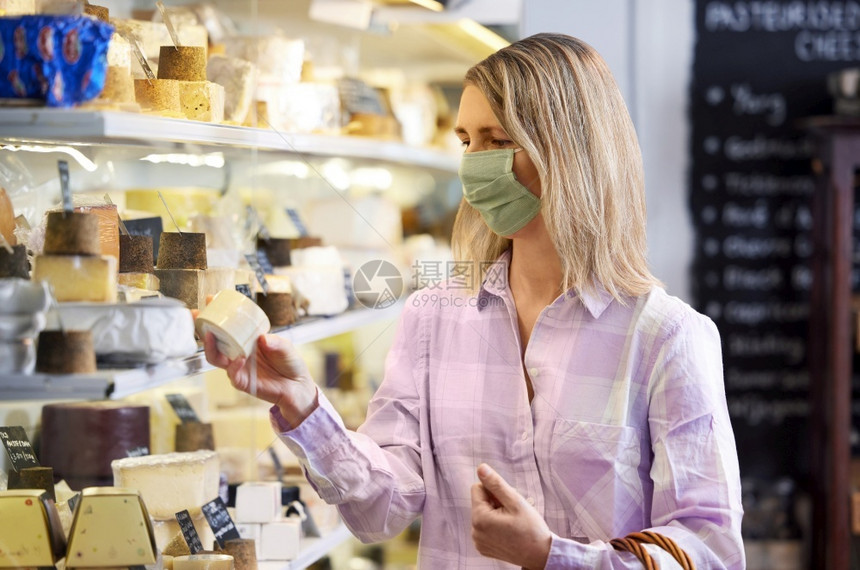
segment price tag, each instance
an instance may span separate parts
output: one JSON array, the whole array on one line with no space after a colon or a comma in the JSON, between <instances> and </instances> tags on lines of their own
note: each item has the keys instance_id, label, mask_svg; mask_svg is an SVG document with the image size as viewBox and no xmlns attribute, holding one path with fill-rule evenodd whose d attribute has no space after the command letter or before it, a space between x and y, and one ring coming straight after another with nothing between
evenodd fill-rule
<instances>
[{"instance_id":1,"label":"price tag","mask_svg":"<svg viewBox=\"0 0 860 570\"><path fill-rule=\"evenodd\" d=\"M145 456L151 454L147 446L139 446L135 448L126 451L126 457L138 457Z\"/></svg>"},{"instance_id":2,"label":"price tag","mask_svg":"<svg viewBox=\"0 0 860 570\"><path fill-rule=\"evenodd\" d=\"M237 529L228 512L225 504L222 499L219 497L203 505L202 510L213 532L219 547L223 548L227 540L237 539L241 538Z\"/></svg>"},{"instance_id":3,"label":"price tag","mask_svg":"<svg viewBox=\"0 0 860 570\"><path fill-rule=\"evenodd\" d=\"M198 417L188 401L183 395L174 393L164 395L171 405L177 415L183 423L192 423L200 421Z\"/></svg>"},{"instance_id":4,"label":"price tag","mask_svg":"<svg viewBox=\"0 0 860 570\"><path fill-rule=\"evenodd\" d=\"M264 294L268 294L269 286L265 278L265 273L259 262L257 255L260 253L255 254L245 254L245 258L254 272L257 279L263 290Z\"/></svg>"},{"instance_id":5,"label":"price tag","mask_svg":"<svg viewBox=\"0 0 860 570\"><path fill-rule=\"evenodd\" d=\"M253 300L252 294L251 292L250 285L246 284L235 284L235 290L240 293Z\"/></svg>"},{"instance_id":6,"label":"price tag","mask_svg":"<svg viewBox=\"0 0 860 570\"><path fill-rule=\"evenodd\" d=\"M287 208L286 213L293 223L295 227L299 233L300 237L306 237L309 235L309 231L301 218L297 210L291 208Z\"/></svg>"},{"instance_id":7,"label":"price tag","mask_svg":"<svg viewBox=\"0 0 860 570\"><path fill-rule=\"evenodd\" d=\"M81 497L81 493L76 493L69 498L67 502L69 507L72 514L74 514L79 501Z\"/></svg>"},{"instance_id":8,"label":"price tag","mask_svg":"<svg viewBox=\"0 0 860 570\"><path fill-rule=\"evenodd\" d=\"M62 198L64 212L69 213L73 212L73 205L70 184L70 178L68 162L61 159L58 163L58 168L59 172Z\"/></svg>"},{"instance_id":9,"label":"price tag","mask_svg":"<svg viewBox=\"0 0 860 570\"><path fill-rule=\"evenodd\" d=\"M201 541L188 511L188 509L175 513L175 517L179 524L181 532L185 541L189 548L191 554L196 554L202 551L203 547Z\"/></svg>"},{"instance_id":10,"label":"price tag","mask_svg":"<svg viewBox=\"0 0 860 570\"><path fill-rule=\"evenodd\" d=\"M268 258L268 256L265 250L259 249L256 252L256 257L259 265L264 274L274 274L274 268L271 262Z\"/></svg>"},{"instance_id":11,"label":"price tag","mask_svg":"<svg viewBox=\"0 0 860 570\"><path fill-rule=\"evenodd\" d=\"M256 209L252 206L248 205L246 208L248 224L255 224L258 226L257 233L260 239L268 241L271 237L271 235L258 213Z\"/></svg>"},{"instance_id":12,"label":"price tag","mask_svg":"<svg viewBox=\"0 0 860 570\"><path fill-rule=\"evenodd\" d=\"M24 468L41 466L36 456L23 427L19 426L5 426L0 428L0 437L7 451L14 469L18 471Z\"/></svg>"}]
</instances>

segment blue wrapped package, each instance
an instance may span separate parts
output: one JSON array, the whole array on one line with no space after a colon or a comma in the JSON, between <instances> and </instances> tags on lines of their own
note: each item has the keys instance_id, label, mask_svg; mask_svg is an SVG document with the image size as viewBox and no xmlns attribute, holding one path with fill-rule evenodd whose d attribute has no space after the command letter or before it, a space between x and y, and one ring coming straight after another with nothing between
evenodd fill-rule
<instances>
[{"instance_id":1,"label":"blue wrapped package","mask_svg":"<svg viewBox=\"0 0 860 570\"><path fill-rule=\"evenodd\" d=\"M44 99L49 107L67 107L96 98L103 90L107 66L107 52L114 27L109 24L86 16L24 16L12 18L0 18L0 98L31 98Z\"/></svg>"}]
</instances>

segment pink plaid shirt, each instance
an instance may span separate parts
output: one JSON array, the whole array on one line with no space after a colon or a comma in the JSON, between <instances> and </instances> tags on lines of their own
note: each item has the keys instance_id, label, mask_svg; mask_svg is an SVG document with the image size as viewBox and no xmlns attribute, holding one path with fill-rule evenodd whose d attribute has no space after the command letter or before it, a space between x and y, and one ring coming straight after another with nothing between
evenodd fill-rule
<instances>
[{"instance_id":1,"label":"pink plaid shirt","mask_svg":"<svg viewBox=\"0 0 860 570\"><path fill-rule=\"evenodd\" d=\"M451 286L411 294L387 359L384 381L370 403L367 421L357 432L347 431L329 402L320 394L320 406L297 428L290 431L274 407L271 420L282 439L300 460L312 485L326 502L337 504L348 527L364 542L382 541L398 534L417 517L422 517L419 566L440 569L512 568L509 564L480 556L471 540L470 489L481 461L490 464L541 513L554 534L546 568L642 568L631 554L615 552L607 541L649 528L672 538L689 553L700 569L744 568L741 494L736 448L725 401L719 335L712 322L658 287L624 306L604 292L594 296L565 293L542 311L534 326L523 362L534 386L534 399L528 402L514 303L505 279L492 280L493 270L476 298ZM655 547L650 548L663 569L677 567ZM506 275L507 253L498 261L496 275Z\"/></svg>"}]
</instances>

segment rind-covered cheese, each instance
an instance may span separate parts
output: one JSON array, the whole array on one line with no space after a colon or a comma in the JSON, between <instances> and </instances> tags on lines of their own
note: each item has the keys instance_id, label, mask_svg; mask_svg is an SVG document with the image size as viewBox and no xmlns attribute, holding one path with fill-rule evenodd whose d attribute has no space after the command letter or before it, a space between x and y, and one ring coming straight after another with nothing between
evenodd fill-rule
<instances>
[{"instance_id":1,"label":"rind-covered cheese","mask_svg":"<svg viewBox=\"0 0 860 570\"><path fill-rule=\"evenodd\" d=\"M223 290L216 295L209 304L200 313L195 321L195 327L199 338L204 338L207 332L212 332L216 339L219 351L232 360L240 356L248 357L254 349L258 337L270 330L270 323L264 311L246 296L234 290Z\"/></svg>"},{"instance_id":2,"label":"rind-covered cheese","mask_svg":"<svg viewBox=\"0 0 860 570\"><path fill-rule=\"evenodd\" d=\"M0 490L0 567L6 568L15 567L53 567L65 551L65 539L59 517L52 503L42 490Z\"/></svg>"},{"instance_id":3,"label":"rind-covered cheese","mask_svg":"<svg viewBox=\"0 0 860 570\"><path fill-rule=\"evenodd\" d=\"M134 79L135 100L143 109L148 110L171 113L178 115L180 111L179 82L174 80L164 79L144 79Z\"/></svg>"},{"instance_id":4,"label":"rind-covered cheese","mask_svg":"<svg viewBox=\"0 0 860 570\"><path fill-rule=\"evenodd\" d=\"M184 81L206 81L206 71L207 48L202 46L193 46L185 45L181 46L167 45L161 45L159 52L158 71L157 75L159 79L170 79Z\"/></svg>"},{"instance_id":5,"label":"rind-covered cheese","mask_svg":"<svg viewBox=\"0 0 860 570\"><path fill-rule=\"evenodd\" d=\"M219 482L219 463L217 454L213 451L202 450L193 452L172 453L119 459L112 462L115 486L135 489L139 491L152 517L158 519L172 519L177 511L188 510L193 514L199 511L203 505L218 496Z\"/></svg>"},{"instance_id":6,"label":"rind-covered cheese","mask_svg":"<svg viewBox=\"0 0 860 570\"><path fill-rule=\"evenodd\" d=\"M99 302L117 302L117 259L111 256L51 255L41 255L34 258L33 281L47 281L53 288L54 296L58 302L88 301Z\"/></svg>"},{"instance_id":7,"label":"rind-covered cheese","mask_svg":"<svg viewBox=\"0 0 860 570\"><path fill-rule=\"evenodd\" d=\"M165 269L155 268L155 274L159 281L159 290L163 295L180 300L190 309L199 309L205 306L205 296L204 292L205 278L205 271L197 269Z\"/></svg>"},{"instance_id":8,"label":"rind-covered cheese","mask_svg":"<svg viewBox=\"0 0 860 570\"><path fill-rule=\"evenodd\" d=\"M66 563L67 568L138 566L156 563L156 553L151 524L145 505L136 491L130 489L103 487L91 487L83 490L73 521L68 544Z\"/></svg>"}]
</instances>

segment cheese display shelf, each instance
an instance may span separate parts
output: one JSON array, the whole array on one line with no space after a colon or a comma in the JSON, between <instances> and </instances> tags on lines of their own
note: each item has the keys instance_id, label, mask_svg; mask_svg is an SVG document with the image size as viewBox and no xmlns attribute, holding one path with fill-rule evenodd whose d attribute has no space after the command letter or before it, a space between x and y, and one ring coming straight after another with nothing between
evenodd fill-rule
<instances>
[{"instance_id":1,"label":"cheese display shelf","mask_svg":"<svg viewBox=\"0 0 860 570\"><path fill-rule=\"evenodd\" d=\"M129 112L72 110L38 107L18 108L0 108L0 138L11 143L47 143L127 145L164 147L168 144L189 144L236 148L248 148L313 156L347 158L392 163L447 173L457 173L460 158L439 150L409 146L401 143L359 137L287 133L273 129L238 126L169 118Z\"/></svg>"},{"instance_id":2,"label":"cheese display shelf","mask_svg":"<svg viewBox=\"0 0 860 570\"><path fill-rule=\"evenodd\" d=\"M136 393L151 389L214 368L206 361L204 353L200 351L193 356L183 359L175 359L144 367L128 369L104 369L91 374L53 375L35 373L30 375L16 374L0 375L0 400L24 400L121 399ZM364 308L351 310L336 316L307 318L292 326L275 329L274 333L290 340L297 345L306 344L356 329L362 326L397 318L406 302L402 299L389 307L378 309Z\"/></svg>"}]
</instances>

